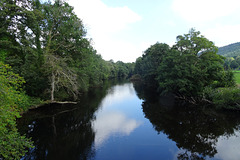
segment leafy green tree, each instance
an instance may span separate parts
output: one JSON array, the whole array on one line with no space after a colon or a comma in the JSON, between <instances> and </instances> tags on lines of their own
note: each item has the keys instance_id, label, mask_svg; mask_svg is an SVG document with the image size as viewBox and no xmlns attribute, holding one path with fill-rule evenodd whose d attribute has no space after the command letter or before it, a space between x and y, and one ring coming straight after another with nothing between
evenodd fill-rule
<instances>
[{"instance_id":1,"label":"leafy green tree","mask_svg":"<svg viewBox=\"0 0 240 160\"><path fill-rule=\"evenodd\" d=\"M227 57L226 59L225 57L224 64L224 68L227 70L231 69L230 65L231 63L234 59L233 57Z\"/></svg>"},{"instance_id":2,"label":"leafy green tree","mask_svg":"<svg viewBox=\"0 0 240 160\"><path fill-rule=\"evenodd\" d=\"M169 49L169 47L167 44L157 43L151 46L144 52L145 54L143 55L142 68L143 79L150 84L155 87L157 86L157 80L156 82L157 74L157 69L159 65L160 65L162 61L164 56L168 53Z\"/></svg>"},{"instance_id":3,"label":"leafy green tree","mask_svg":"<svg viewBox=\"0 0 240 160\"><path fill-rule=\"evenodd\" d=\"M12 66L14 71L24 77L26 81L25 87L28 94L34 96L38 96L42 94L36 94L43 92L44 88L44 77L42 73L41 65L43 61L42 54L40 39L40 25L42 21L41 6L38 0L8 0L4 0L0 2L1 8L1 19L4 23L0 23L0 40L0 51L2 54L0 59L8 64Z\"/></svg>"},{"instance_id":4,"label":"leafy green tree","mask_svg":"<svg viewBox=\"0 0 240 160\"><path fill-rule=\"evenodd\" d=\"M31 144L30 140L19 134L16 125L16 118L20 118L20 111L24 111L28 105L29 107L29 100L27 96L21 91L21 87L24 82L23 78L17 74L13 73L10 66L0 62L0 102L1 100L0 107L0 158L9 159L19 159L26 153L25 148L31 147L32 142Z\"/></svg>"},{"instance_id":5,"label":"leafy green tree","mask_svg":"<svg viewBox=\"0 0 240 160\"><path fill-rule=\"evenodd\" d=\"M237 69L239 66L239 62L238 64L237 60L233 60L230 65L231 68L233 69Z\"/></svg>"},{"instance_id":6,"label":"leafy green tree","mask_svg":"<svg viewBox=\"0 0 240 160\"><path fill-rule=\"evenodd\" d=\"M223 57L217 54L217 47L210 41L204 37L200 35L200 32L196 32L195 30L191 29L189 33L182 36L177 36L177 42L159 66L158 69L158 75L159 89L162 94L169 92L174 93L180 97L184 98L189 97L195 102L194 98L201 96L202 93L205 87L217 83L218 85L222 84L223 77L227 76L224 71L223 64ZM231 79L228 81L232 81Z\"/></svg>"},{"instance_id":7,"label":"leafy green tree","mask_svg":"<svg viewBox=\"0 0 240 160\"><path fill-rule=\"evenodd\" d=\"M77 57L76 54L79 54L80 48L79 50L81 40L85 34L82 23L73 12L73 8L66 3L59 0L53 4L49 3L45 3L43 6L44 11L44 15L46 20L43 26L43 44L45 63L43 67L45 68L51 88L51 100L54 101L54 93L58 87L58 89L64 88L76 98L78 94L77 74L74 68L74 63L75 63L73 58Z\"/></svg>"}]
</instances>

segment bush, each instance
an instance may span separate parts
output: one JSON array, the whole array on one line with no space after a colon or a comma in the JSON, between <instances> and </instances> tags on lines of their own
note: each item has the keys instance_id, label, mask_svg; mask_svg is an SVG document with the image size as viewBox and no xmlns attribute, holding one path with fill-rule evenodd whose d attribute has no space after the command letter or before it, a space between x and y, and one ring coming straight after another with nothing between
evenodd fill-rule
<instances>
[{"instance_id":1,"label":"bush","mask_svg":"<svg viewBox=\"0 0 240 160\"><path fill-rule=\"evenodd\" d=\"M32 147L32 142L28 139L18 133L16 126L16 118L20 118L20 112L26 109L29 105L29 97L25 95L23 91L21 90L21 86L24 82L23 78L19 77L19 75L13 73L10 66L0 62L0 118L0 158L9 159L20 159L24 155L26 148Z\"/></svg>"},{"instance_id":2,"label":"bush","mask_svg":"<svg viewBox=\"0 0 240 160\"><path fill-rule=\"evenodd\" d=\"M206 88L205 91L205 95L206 93L207 98L211 99L214 104L215 104L216 108L222 108L227 109L240 110L240 89L238 88L219 88L214 90L210 88Z\"/></svg>"}]
</instances>

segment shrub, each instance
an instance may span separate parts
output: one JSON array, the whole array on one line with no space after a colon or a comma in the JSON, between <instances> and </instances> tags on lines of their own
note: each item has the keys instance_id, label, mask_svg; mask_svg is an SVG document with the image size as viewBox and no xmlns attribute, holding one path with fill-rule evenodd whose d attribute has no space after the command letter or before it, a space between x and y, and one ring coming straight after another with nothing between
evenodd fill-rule
<instances>
[{"instance_id":1,"label":"shrub","mask_svg":"<svg viewBox=\"0 0 240 160\"><path fill-rule=\"evenodd\" d=\"M9 159L20 159L24 155L26 148L32 147L32 142L28 139L20 135L16 127L16 118L21 118L19 113L27 108L29 104L29 97L25 95L23 91L21 90L21 86L24 82L23 78L19 77L19 75L15 74L11 71L11 67L7 65L0 62L0 116L0 158Z\"/></svg>"},{"instance_id":2,"label":"shrub","mask_svg":"<svg viewBox=\"0 0 240 160\"><path fill-rule=\"evenodd\" d=\"M215 104L217 108L231 109L236 110L240 110L240 89L238 88L219 88L214 90L209 88L205 90L205 93L207 93L207 97L211 99L214 104Z\"/></svg>"}]
</instances>

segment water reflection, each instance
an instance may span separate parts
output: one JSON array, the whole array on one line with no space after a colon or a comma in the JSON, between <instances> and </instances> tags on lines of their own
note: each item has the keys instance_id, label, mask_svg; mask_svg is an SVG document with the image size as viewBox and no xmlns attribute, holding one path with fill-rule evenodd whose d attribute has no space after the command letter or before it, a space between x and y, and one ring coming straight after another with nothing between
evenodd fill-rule
<instances>
[{"instance_id":1,"label":"water reflection","mask_svg":"<svg viewBox=\"0 0 240 160\"><path fill-rule=\"evenodd\" d=\"M31 111L24 115L18 122L18 127L21 133L31 137L34 142L35 148L29 151L23 159L86 159L98 159L102 160L109 159L210 159L239 159L240 155L239 151L240 145L240 118L239 113L228 112L224 111L223 112L212 110L211 107L200 106L189 106L177 103L171 95L164 97L160 97L151 90L149 90L140 84L134 84L134 88L131 83L105 83L101 89L95 89L83 95L79 104L75 105L51 105Z\"/></svg>"},{"instance_id":2,"label":"water reflection","mask_svg":"<svg viewBox=\"0 0 240 160\"><path fill-rule=\"evenodd\" d=\"M96 154L96 147L98 147L112 136L127 136L137 128L141 123L130 117L120 110L116 109L125 104L135 96L135 92L132 84L117 81L116 83L112 82L110 83L105 83L102 88L94 89L86 94L83 94L79 104L75 105L65 105L53 104L27 112L18 122L18 126L19 130L22 134L26 134L33 139L35 148L31 149L22 159L78 159L94 159ZM111 106L109 111L107 108ZM113 85L117 83L119 85ZM114 111L111 109L115 108Z\"/></svg>"},{"instance_id":3,"label":"water reflection","mask_svg":"<svg viewBox=\"0 0 240 160\"><path fill-rule=\"evenodd\" d=\"M128 135L138 127L141 123L133 118L129 118L126 114L126 110L124 110L124 104L121 104L127 102L132 99L135 98L135 94L136 94L132 83L128 83L121 85L117 85L109 89L107 96L103 99L101 104L100 106L101 110L98 111L97 114L96 120L93 121L93 127L96 134L95 141L95 146L98 147L111 136L126 136Z\"/></svg>"},{"instance_id":4,"label":"water reflection","mask_svg":"<svg viewBox=\"0 0 240 160\"><path fill-rule=\"evenodd\" d=\"M95 143L96 147L98 147L111 136L114 136L115 134L119 135L124 136L128 135L140 125L140 122L137 122L136 120L128 118L127 116L122 113L114 112L108 112L100 115L99 116L96 121L93 122L93 127L96 132Z\"/></svg>"},{"instance_id":5,"label":"water reflection","mask_svg":"<svg viewBox=\"0 0 240 160\"><path fill-rule=\"evenodd\" d=\"M135 93L136 94L132 83L124 83L126 84L117 85L112 87L108 90L108 94L104 98L102 101L100 106L105 108L109 106L111 106L115 104L120 103L123 101L126 101L135 97Z\"/></svg>"},{"instance_id":6,"label":"water reflection","mask_svg":"<svg viewBox=\"0 0 240 160\"><path fill-rule=\"evenodd\" d=\"M216 153L216 158L220 159L224 159L239 160L240 156L239 147L240 149L240 131L238 130L236 130L235 133L235 135L230 137L224 136L220 136L218 139L218 143L217 141L216 147L218 151L217 155Z\"/></svg>"},{"instance_id":7,"label":"water reflection","mask_svg":"<svg viewBox=\"0 0 240 160\"><path fill-rule=\"evenodd\" d=\"M170 107L162 105L160 98L143 89L141 85L135 84L135 88L140 96L145 98L142 106L145 117L149 119L155 129L159 133L163 133L167 135L169 139L171 139L176 142L177 147L180 149L178 152L176 157L179 159L204 159L209 157L213 157L223 159L233 159L238 156L239 158L239 152L235 149L231 147L234 147L233 143L236 138L240 142L240 139L236 137L236 134L239 134L239 130L240 120L239 113L236 113L224 111L216 111L210 108L212 107L196 106L188 106L181 104L175 103L175 105ZM229 145L232 149L231 150L235 154L227 154L225 147L226 142L230 143ZM239 149L240 143L235 143L235 147ZM169 97L171 105L174 100Z\"/></svg>"},{"instance_id":8,"label":"water reflection","mask_svg":"<svg viewBox=\"0 0 240 160\"><path fill-rule=\"evenodd\" d=\"M92 127L92 122L95 118L94 112L99 108L103 98L108 94L108 89L113 85L117 83L117 81L113 81L104 84L101 89L95 89L82 96L79 104L75 105L50 105L42 107L24 114L22 118L18 120L18 126L19 130L22 134L26 134L33 139L35 148L29 151L22 159L54 159L52 160L61 159L93 159L95 156L95 150L94 146L95 132Z\"/></svg>"},{"instance_id":9,"label":"water reflection","mask_svg":"<svg viewBox=\"0 0 240 160\"><path fill-rule=\"evenodd\" d=\"M20 128L20 131L23 132L28 133L28 136L31 137L34 142L35 148L29 151L23 159L90 159L95 156L95 151L92 147L93 142L95 137L95 134L91 127L91 123L88 122L93 118L93 113L89 112L83 115L84 110L79 110L77 106L65 106L63 111L60 110L61 106L52 106L46 107L37 113L33 113L28 117L24 116L20 123L29 124L29 117L31 120L30 125L26 126L22 124L23 128ZM53 107L58 109L51 113ZM35 119L31 116L39 118ZM34 119L32 122L32 118Z\"/></svg>"}]
</instances>

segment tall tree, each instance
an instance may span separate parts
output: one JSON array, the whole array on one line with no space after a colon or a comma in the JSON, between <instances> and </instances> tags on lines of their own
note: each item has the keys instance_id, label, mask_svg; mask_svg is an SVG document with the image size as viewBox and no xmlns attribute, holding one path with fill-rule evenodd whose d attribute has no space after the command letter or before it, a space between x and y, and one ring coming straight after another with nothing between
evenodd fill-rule
<instances>
[{"instance_id":1,"label":"tall tree","mask_svg":"<svg viewBox=\"0 0 240 160\"><path fill-rule=\"evenodd\" d=\"M81 47L80 43L85 33L81 20L77 18L77 17L73 12L73 8L66 3L58 0L53 4L49 3L45 3L43 9L44 7L45 22L43 26L43 42L45 62L44 66L46 69L51 88L51 100L54 101L54 93L56 90L56 88L65 88L72 93L75 98L78 93L78 89L77 76L73 67L74 67L75 60L73 58L77 57L76 54L80 54L79 52Z\"/></svg>"}]
</instances>

